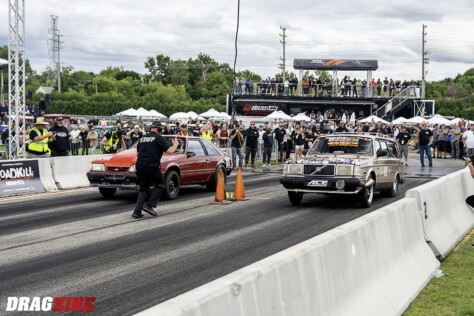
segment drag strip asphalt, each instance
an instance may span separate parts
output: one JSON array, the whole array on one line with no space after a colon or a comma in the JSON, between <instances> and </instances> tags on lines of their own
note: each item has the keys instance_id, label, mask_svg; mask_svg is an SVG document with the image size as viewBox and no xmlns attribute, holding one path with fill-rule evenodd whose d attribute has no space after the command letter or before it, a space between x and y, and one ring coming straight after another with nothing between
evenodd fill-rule
<instances>
[{"instance_id":1,"label":"drag strip asphalt","mask_svg":"<svg viewBox=\"0 0 474 316\"><path fill-rule=\"evenodd\" d=\"M182 187L179 198L174 201L161 201L157 209L159 216L154 218L145 213L145 219L133 220L131 216L137 193L121 191L111 200L103 199L97 190L84 190L6 200L0 198L0 314L4 314L8 296L96 297L94 315L131 315L262 259L402 198L405 191L429 181L425 179L409 179L401 186L397 198L380 197L377 193L372 207L367 209L359 207L358 201L350 196L305 195L300 207L290 205L286 192L279 183L279 174L246 173L244 177L245 191L249 200L225 205L209 205L214 199L214 195L201 186ZM233 191L236 177L229 177L227 191Z\"/></svg>"}]
</instances>

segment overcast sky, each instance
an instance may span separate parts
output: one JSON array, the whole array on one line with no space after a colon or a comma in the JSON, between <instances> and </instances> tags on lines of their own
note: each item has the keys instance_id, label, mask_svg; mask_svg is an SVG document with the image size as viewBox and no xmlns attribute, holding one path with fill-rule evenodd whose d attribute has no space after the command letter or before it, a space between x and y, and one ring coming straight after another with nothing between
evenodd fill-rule
<instances>
[{"instance_id":1,"label":"overcast sky","mask_svg":"<svg viewBox=\"0 0 474 316\"><path fill-rule=\"evenodd\" d=\"M318 58L377 59L380 67L374 74L375 78L390 77L396 79L421 79L421 44L422 24L428 24L426 50L430 50L427 80L438 80L454 76L474 66L474 0L450 1L433 0L429 1L400 0L392 1L255 1L241 0L238 48L237 70L249 69L263 76L273 76L278 70L282 49L279 26L287 27L287 42L286 51L287 69L292 71L293 58ZM145 74L144 62L148 56L163 54L175 59L195 58L199 52L208 54L219 62L228 62L232 67L234 58L234 45L237 11L237 0L198 0L163 1L139 0L130 1L118 0L90 0L72 1L46 0L36 1L26 0L26 56L31 62L34 69L41 73L49 62L48 32L51 14L59 16L58 24L64 42L60 61L64 65L72 65L74 69L98 72L108 66L120 66ZM7 45L8 25L7 1L3 1L0 17L3 25L0 29L1 45ZM352 77L365 77L365 73L347 73Z\"/></svg>"}]
</instances>

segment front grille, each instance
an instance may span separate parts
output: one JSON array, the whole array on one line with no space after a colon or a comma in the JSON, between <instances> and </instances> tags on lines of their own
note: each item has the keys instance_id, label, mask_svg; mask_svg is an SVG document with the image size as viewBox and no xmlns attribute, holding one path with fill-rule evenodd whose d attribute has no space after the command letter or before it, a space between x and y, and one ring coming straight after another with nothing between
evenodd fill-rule
<instances>
[{"instance_id":1,"label":"front grille","mask_svg":"<svg viewBox=\"0 0 474 316\"><path fill-rule=\"evenodd\" d=\"M318 176L334 176L335 174L335 165L305 165L304 168L304 174L310 175L310 174Z\"/></svg>"},{"instance_id":2,"label":"front grille","mask_svg":"<svg viewBox=\"0 0 474 316\"><path fill-rule=\"evenodd\" d=\"M107 167L106 171L122 172L127 172L129 169L129 167Z\"/></svg>"}]
</instances>

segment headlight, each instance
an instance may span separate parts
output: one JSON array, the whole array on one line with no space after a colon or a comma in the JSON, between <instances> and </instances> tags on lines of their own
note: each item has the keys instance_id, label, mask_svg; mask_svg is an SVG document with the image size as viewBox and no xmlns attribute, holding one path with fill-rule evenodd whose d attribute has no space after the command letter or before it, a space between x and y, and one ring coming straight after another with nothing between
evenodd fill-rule
<instances>
[{"instance_id":1,"label":"headlight","mask_svg":"<svg viewBox=\"0 0 474 316\"><path fill-rule=\"evenodd\" d=\"M101 163L92 163L91 167L91 171L105 171L105 164Z\"/></svg>"},{"instance_id":2,"label":"headlight","mask_svg":"<svg viewBox=\"0 0 474 316\"><path fill-rule=\"evenodd\" d=\"M303 164L289 164L288 167L288 175L302 175L303 173Z\"/></svg>"},{"instance_id":3,"label":"headlight","mask_svg":"<svg viewBox=\"0 0 474 316\"><path fill-rule=\"evenodd\" d=\"M135 173L136 171L136 166L134 163L128 170L128 172Z\"/></svg>"},{"instance_id":4,"label":"headlight","mask_svg":"<svg viewBox=\"0 0 474 316\"><path fill-rule=\"evenodd\" d=\"M362 168L361 169L360 165L356 164L354 167L354 175L358 176L362 176L363 175Z\"/></svg>"},{"instance_id":5,"label":"headlight","mask_svg":"<svg viewBox=\"0 0 474 316\"><path fill-rule=\"evenodd\" d=\"M352 176L352 165L339 165L337 166L336 175L339 176Z\"/></svg>"}]
</instances>

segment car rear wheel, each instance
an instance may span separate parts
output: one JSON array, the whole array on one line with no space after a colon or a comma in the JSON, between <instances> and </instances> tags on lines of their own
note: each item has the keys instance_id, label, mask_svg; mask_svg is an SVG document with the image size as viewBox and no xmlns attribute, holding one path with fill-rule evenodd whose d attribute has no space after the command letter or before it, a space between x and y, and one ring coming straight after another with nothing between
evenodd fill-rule
<instances>
[{"instance_id":1,"label":"car rear wheel","mask_svg":"<svg viewBox=\"0 0 474 316\"><path fill-rule=\"evenodd\" d=\"M399 184L400 182L398 176L397 176L394 181L392 185L391 189L386 191L385 195L389 197L396 197L398 193Z\"/></svg>"},{"instance_id":2,"label":"car rear wheel","mask_svg":"<svg viewBox=\"0 0 474 316\"><path fill-rule=\"evenodd\" d=\"M217 187L217 183L219 174L219 170L222 170L224 179L224 184L226 184L227 173L226 172L225 168L221 165L219 165L215 172L215 173L212 179L207 184L206 182L206 187L209 192L215 192Z\"/></svg>"},{"instance_id":3,"label":"car rear wheel","mask_svg":"<svg viewBox=\"0 0 474 316\"><path fill-rule=\"evenodd\" d=\"M173 170L171 170L166 173L165 178L165 187L164 194L166 198L167 199L172 200L176 199L179 193L180 187L180 180L179 176L177 172Z\"/></svg>"},{"instance_id":4,"label":"car rear wheel","mask_svg":"<svg viewBox=\"0 0 474 316\"><path fill-rule=\"evenodd\" d=\"M372 186L368 187L364 187L359 193L359 197L362 207L368 208L371 205L373 200L375 183ZM368 180L373 179L373 177L371 176L369 176Z\"/></svg>"},{"instance_id":5,"label":"car rear wheel","mask_svg":"<svg viewBox=\"0 0 474 316\"><path fill-rule=\"evenodd\" d=\"M288 191L288 196L290 201L292 205L299 205L301 202L303 197L303 193L300 192Z\"/></svg>"},{"instance_id":6,"label":"car rear wheel","mask_svg":"<svg viewBox=\"0 0 474 316\"><path fill-rule=\"evenodd\" d=\"M115 188L99 188L99 191L104 198L112 198L116 192L118 190Z\"/></svg>"}]
</instances>

